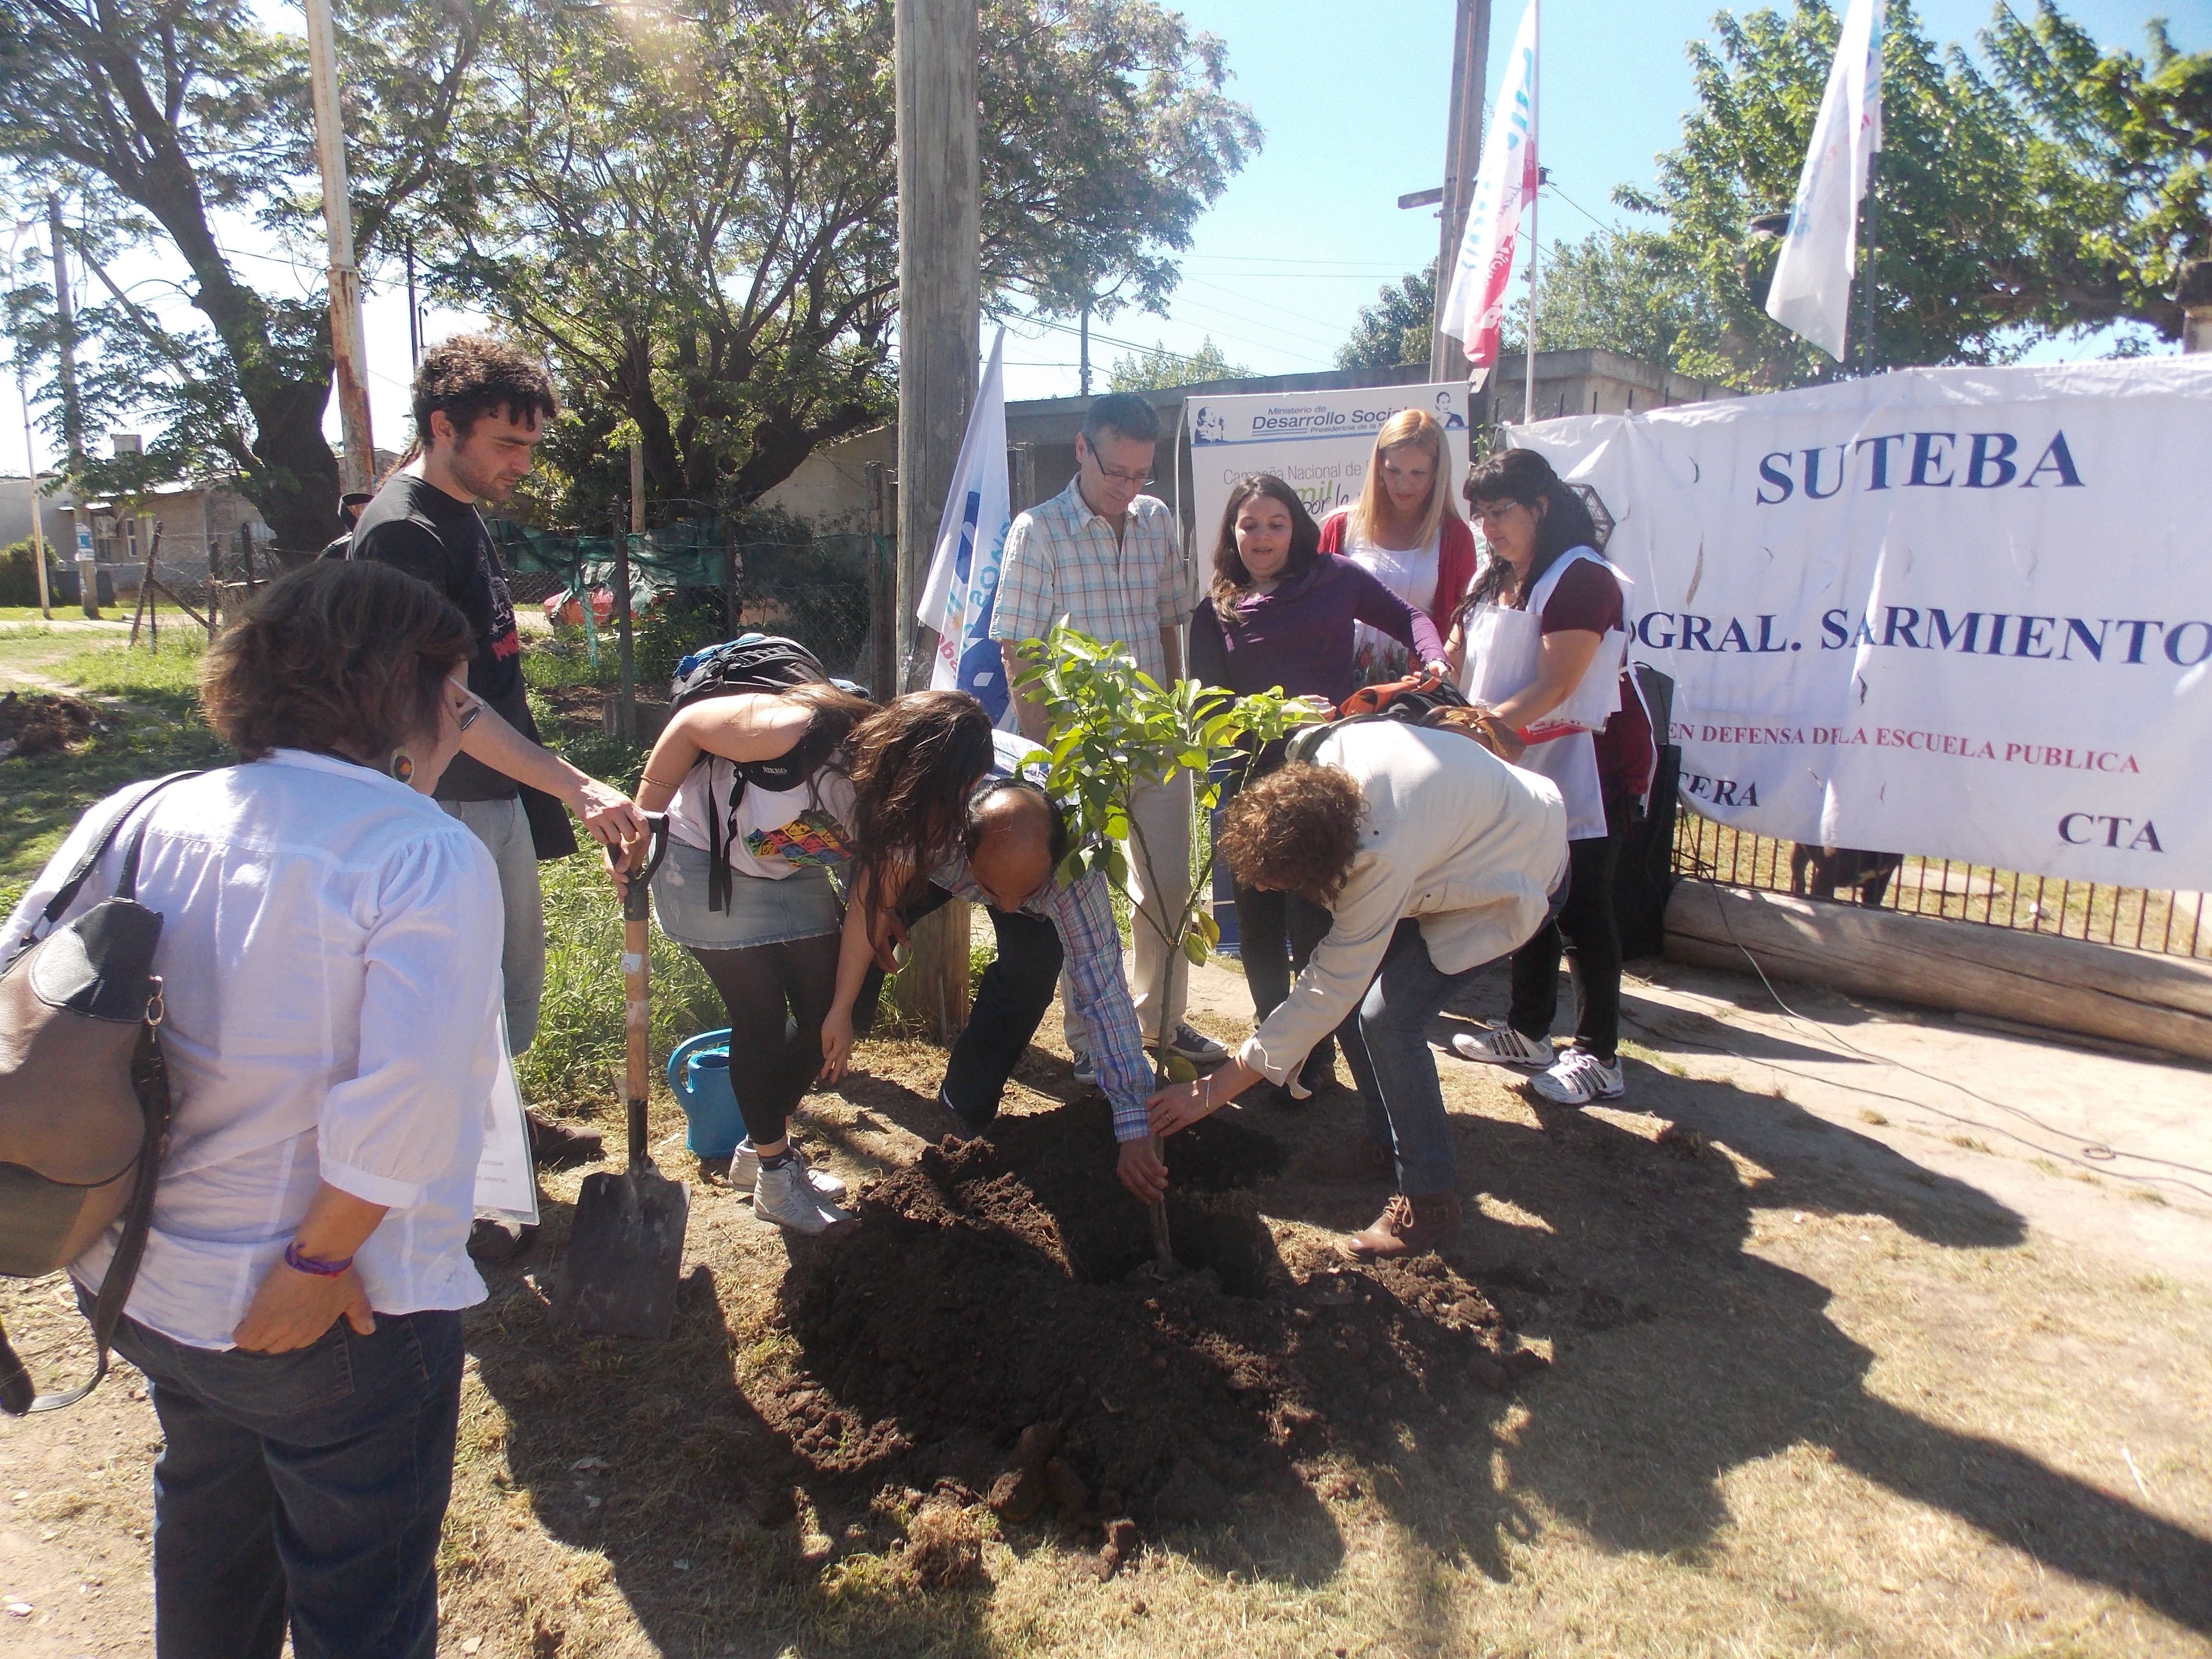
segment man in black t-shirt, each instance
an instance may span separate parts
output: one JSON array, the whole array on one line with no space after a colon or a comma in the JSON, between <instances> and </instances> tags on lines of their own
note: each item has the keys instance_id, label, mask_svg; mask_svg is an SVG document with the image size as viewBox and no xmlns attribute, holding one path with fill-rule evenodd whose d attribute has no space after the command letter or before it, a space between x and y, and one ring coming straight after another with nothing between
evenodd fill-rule
<instances>
[{"instance_id":1,"label":"man in black t-shirt","mask_svg":"<svg viewBox=\"0 0 2212 1659\"><path fill-rule=\"evenodd\" d=\"M520 647L507 579L477 503L503 503L529 469L532 447L559 405L544 368L513 347L484 336L464 334L425 353L412 388L415 448L362 512L354 533L350 557L385 562L428 581L461 611L475 635L466 684L484 705L434 793L446 811L468 824L492 852L499 869L507 918L502 967L510 1045L520 1055L535 1036L544 969L543 912L533 838L520 795L524 785L565 802L595 838L615 846L645 828L636 808L623 793L582 773L538 742L520 671ZM542 1144L556 1127L533 1117L532 1137Z\"/></svg>"}]
</instances>

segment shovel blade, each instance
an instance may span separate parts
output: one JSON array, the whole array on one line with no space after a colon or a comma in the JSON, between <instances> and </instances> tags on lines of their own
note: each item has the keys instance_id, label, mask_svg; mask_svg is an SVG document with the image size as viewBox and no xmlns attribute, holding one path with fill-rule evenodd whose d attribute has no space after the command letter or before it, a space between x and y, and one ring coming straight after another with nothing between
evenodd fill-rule
<instances>
[{"instance_id":1,"label":"shovel blade","mask_svg":"<svg viewBox=\"0 0 2212 1659\"><path fill-rule=\"evenodd\" d=\"M648 1165L618 1173L599 1172L585 1177L574 1217L562 1276L550 1308L554 1321L590 1334L666 1340L672 1326L688 1214L688 1192L682 1183L665 1177Z\"/></svg>"}]
</instances>

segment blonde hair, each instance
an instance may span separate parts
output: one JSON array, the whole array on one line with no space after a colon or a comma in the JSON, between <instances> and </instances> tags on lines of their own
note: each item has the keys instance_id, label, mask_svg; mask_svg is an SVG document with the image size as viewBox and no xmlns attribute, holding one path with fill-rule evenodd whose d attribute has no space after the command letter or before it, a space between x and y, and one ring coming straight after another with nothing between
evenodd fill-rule
<instances>
[{"instance_id":1,"label":"blonde hair","mask_svg":"<svg viewBox=\"0 0 2212 1659\"><path fill-rule=\"evenodd\" d=\"M1400 448L1419 445L1428 448L1435 465L1429 501L1413 545L1425 546L1443 520L1458 518L1451 500L1455 492L1449 473L1450 456L1443 428L1430 412L1410 407L1391 416L1378 432L1362 494L1349 511L1346 528L1352 538L1376 540L1374 526L1383 518L1387 498L1382 479L1382 464L1388 454Z\"/></svg>"}]
</instances>

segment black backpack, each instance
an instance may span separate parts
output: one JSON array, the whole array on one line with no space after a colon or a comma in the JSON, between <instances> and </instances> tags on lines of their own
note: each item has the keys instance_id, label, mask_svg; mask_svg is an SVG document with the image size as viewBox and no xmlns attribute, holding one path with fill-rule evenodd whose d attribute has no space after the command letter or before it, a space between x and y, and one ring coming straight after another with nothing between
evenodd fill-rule
<instances>
[{"instance_id":1,"label":"black backpack","mask_svg":"<svg viewBox=\"0 0 2212 1659\"><path fill-rule=\"evenodd\" d=\"M781 692L806 684L831 684L865 696L865 689L833 678L806 647L788 638L755 632L694 652L680 661L671 684L670 715L694 704L728 695ZM755 783L774 793L793 789L808 782L836 750L846 734L834 726L817 722L791 750L769 760L732 763L734 777L725 823L708 812L710 866L708 899L710 911L729 909L732 888L726 853L735 837L735 813L744 788ZM709 764L714 757L702 754L694 767Z\"/></svg>"}]
</instances>

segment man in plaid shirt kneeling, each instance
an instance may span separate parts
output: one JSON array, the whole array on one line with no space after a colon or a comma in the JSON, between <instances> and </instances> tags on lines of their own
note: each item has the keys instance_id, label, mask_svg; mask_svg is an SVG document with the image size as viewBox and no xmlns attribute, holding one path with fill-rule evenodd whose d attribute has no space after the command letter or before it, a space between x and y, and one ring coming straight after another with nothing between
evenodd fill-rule
<instances>
[{"instance_id":1,"label":"man in plaid shirt kneeling","mask_svg":"<svg viewBox=\"0 0 2212 1659\"><path fill-rule=\"evenodd\" d=\"M951 1049L939 1100L969 1138L983 1134L995 1117L1007 1083L1044 1016L1065 965L1071 993L1070 1024L1082 1029L1100 1086L1112 1104L1121 1180L1139 1199L1151 1202L1165 1192L1166 1169L1152 1150L1145 1102L1153 1085L1137 1012L1124 976L1121 945L1105 875L1089 870L1063 888L1054 873L1069 849L1065 816L1040 784L1047 752L1016 735L1001 732L996 738L1000 761L972 798L962 849L932 872L916 900L884 915L884 928L872 954L848 941L841 958L836 997L823 1025L826 1081L835 1081L846 1070L855 1035L870 1028L893 945L920 919L955 899L986 905L997 937L997 957L983 975L965 1028Z\"/></svg>"}]
</instances>

